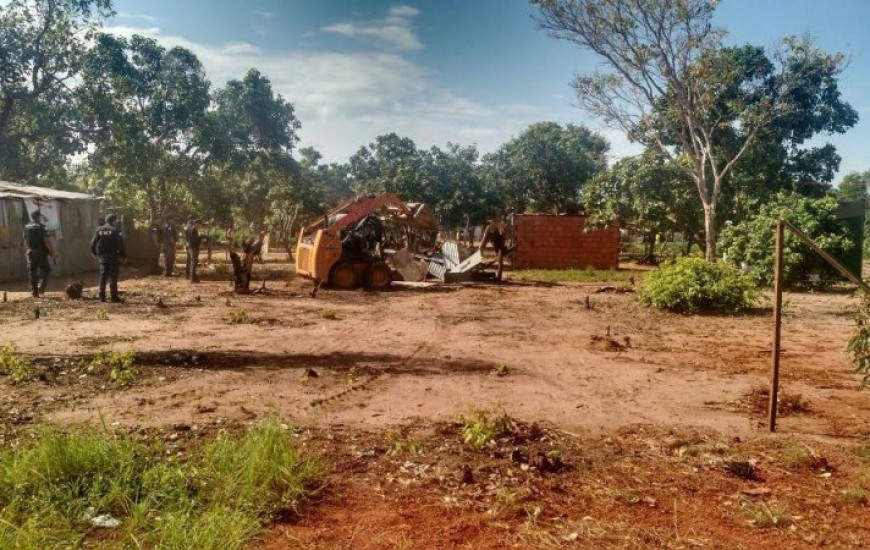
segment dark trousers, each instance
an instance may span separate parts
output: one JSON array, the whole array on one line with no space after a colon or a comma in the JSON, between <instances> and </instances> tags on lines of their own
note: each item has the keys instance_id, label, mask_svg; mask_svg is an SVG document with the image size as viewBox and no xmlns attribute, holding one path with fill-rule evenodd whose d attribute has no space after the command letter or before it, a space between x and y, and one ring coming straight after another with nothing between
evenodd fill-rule
<instances>
[{"instance_id":1,"label":"dark trousers","mask_svg":"<svg viewBox=\"0 0 870 550\"><path fill-rule=\"evenodd\" d=\"M159 245L155 245L149 251L150 258L149 259L150 264L149 267L149 273L153 275L159 274L161 270L160 267L160 251L161 249Z\"/></svg>"},{"instance_id":2,"label":"dark trousers","mask_svg":"<svg viewBox=\"0 0 870 550\"><path fill-rule=\"evenodd\" d=\"M26 255L29 279L31 290L34 295L45 291L51 270L49 259L49 255L47 251L32 249L28 249Z\"/></svg>"},{"instance_id":3,"label":"dark trousers","mask_svg":"<svg viewBox=\"0 0 870 550\"><path fill-rule=\"evenodd\" d=\"M111 257L101 256L99 262L99 296L101 300L105 300L106 296L106 287L108 282L110 290L111 299L115 300L119 298L118 291L118 282L120 267L120 260L116 257Z\"/></svg>"},{"instance_id":4,"label":"dark trousers","mask_svg":"<svg viewBox=\"0 0 870 550\"><path fill-rule=\"evenodd\" d=\"M166 276L170 276L173 274L176 258L176 250L174 246L172 247L164 247L164 267L163 274Z\"/></svg>"},{"instance_id":5,"label":"dark trousers","mask_svg":"<svg viewBox=\"0 0 870 550\"><path fill-rule=\"evenodd\" d=\"M199 260L199 248L186 247L187 256L186 275L192 281L199 279L196 273Z\"/></svg>"}]
</instances>

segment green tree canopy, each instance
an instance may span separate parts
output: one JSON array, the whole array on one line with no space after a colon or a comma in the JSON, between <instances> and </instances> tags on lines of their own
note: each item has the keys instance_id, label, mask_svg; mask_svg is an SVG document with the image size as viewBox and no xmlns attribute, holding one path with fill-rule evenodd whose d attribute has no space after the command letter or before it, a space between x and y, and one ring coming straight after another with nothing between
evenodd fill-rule
<instances>
[{"instance_id":1,"label":"green tree canopy","mask_svg":"<svg viewBox=\"0 0 870 550\"><path fill-rule=\"evenodd\" d=\"M843 200L855 200L868 198L868 184L870 184L870 169L863 172L852 171L844 176L837 190L837 196Z\"/></svg>"},{"instance_id":2,"label":"green tree canopy","mask_svg":"<svg viewBox=\"0 0 870 550\"><path fill-rule=\"evenodd\" d=\"M112 14L111 0L11 0L0 6L0 178L48 186L62 185L67 179L66 167L69 155L83 152L86 146L85 137L75 105L73 92L86 50L86 40L105 17Z\"/></svg>"},{"instance_id":3,"label":"green tree canopy","mask_svg":"<svg viewBox=\"0 0 870 550\"><path fill-rule=\"evenodd\" d=\"M841 256L853 246L846 228L836 220L837 201L834 197L810 198L795 193L781 192L770 201L762 205L754 216L740 223L726 226L721 233L721 247L728 261L747 270L758 284L771 285L773 281L774 236L777 219L788 220L812 239L821 247L836 256ZM836 273L821 258L794 235L787 231L784 246L784 280L789 283L805 283L811 273L832 274Z\"/></svg>"},{"instance_id":4,"label":"green tree canopy","mask_svg":"<svg viewBox=\"0 0 870 550\"><path fill-rule=\"evenodd\" d=\"M531 125L519 135L506 143L497 151L485 158L488 187L498 193L507 210L520 213L528 210L547 211L556 210L562 212L580 207L580 192L588 180L607 168L606 155L610 146L604 138L582 126L569 124L564 127L554 122L540 122Z\"/></svg>"},{"instance_id":5,"label":"green tree canopy","mask_svg":"<svg viewBox=\"0 0 870 550\"><path fill-rule=\"evenodd\" d=\"M839 98L837 83L846 59L840 54L829 54L814 48L808 40L786 39L781 50L770 56L758 48L725 48L722 41L725 31L712 25L716 0L532 0L539 8L539 24L554 36L586 48L601 58L609 72L580 76L573 82L582 106L611 125L625 131L632 140L657 149L691 177L696 186L705 218L706 255L709 261L716 256L717 215L726 180L741 159L767 131L775 135L787 128L787 141L800 145L817 133L842 131L854 124L858 114ZM792 157L796 166L807 159L807 153Z\"/></svg>"},{"instance_id":6,"label":"green tree canopy","mask_svg":"<svg viewBox=\"0 0 870 550\"><path fill-rule=\"evenodd\" d=\"M94 170L116 173L123 184L132 186L144 196L150 217L154 219L167 212L169 207L182 201L182 196L189 191L188 185L197 178L210 153L203 143L201 131L209 101L209 85L200 62L192 52L180 47L166 49L152 39L136 35L128 39L100 33L87 60L83 74L82 98L83 112L94 136L95 150L89 159Z\"/></svg>"},{"instance_id":7,"label":"green tree canopy","mask_svg":"<svg viewBox=\"0 0 870 550\"><path fill-rule=\"evenodd\" d=\"M703 232L703 220L696 206L695 191L692 181L685 173L652 151L643 155L620 160L610 169L596 176L583 189L583 203L591 223L597 225L606 225L617 219L621 227L643 234L647 242L646 260L655 261L655 236L681 232L689 245Z\"/></svg>"}]
</instances>

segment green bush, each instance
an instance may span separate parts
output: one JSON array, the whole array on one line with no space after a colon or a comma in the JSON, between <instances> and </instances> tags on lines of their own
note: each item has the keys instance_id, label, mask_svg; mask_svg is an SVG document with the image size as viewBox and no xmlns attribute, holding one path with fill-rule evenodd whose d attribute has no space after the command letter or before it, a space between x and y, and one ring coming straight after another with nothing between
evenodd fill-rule
<instances>
[{"instance_id":1,"label":"green bush","mask_svg":"<svg viewBox=\"0 0 870 550\"><path fill-rule=\"evenodd\" d=\"M835 215L837 201L832 196L815 199L784 192L778 194L773 200L761 206L756 216L738 224L725 227L720 233L719 248L729 262L736 266L746 265L749 274L757 284L769 286L773 284L773 260L776 223L778 219L787 220L810 237L822 248L837 257L842 257L853 245L844 226L837 221ZM806 282L812 272L826 278L837 277L836 272L822 259L786 229L784 247L784 281L790 284Z\"/></svg>"},{"instance_id":2,"label":"green bush","mask_svg":"<svg viewBox=\"0 0 870 550\"><path fill-rule=\"evenodd\" d=\"M701 258L685 257L648 275L638 293L639 300L644 305L667 310L686 313L707 311L734 312L752 306L757 300L759 293L750 278L741 274L737 269L724 262L708 262Z\"/></svg>"},{"instance_id":3,"label":"green bush","mask_svg":"<svg viewBox=\"0 0 870 550\"><path fill-rule=\"evenodd\" d=\"M863 376L862 385L866 387L870 386L870 297L863 293L859 293L856 313L854 319L856 324L852 334L848 343L848 351L852 356L852 361L855 371Z\"/></svg>"},{"instance_id":4,"label":"green bush","mask_svg":"<svg viewBox=\"0 0 870 550\"><path fill-rule=\"evenodd\" d=\"M34 377L35 372L32 364L28 361L17 354L12 344L8 344L0 350L0 375L8 375L14 383L19 383L30 379Z\"/></svg>"}]
</instances>

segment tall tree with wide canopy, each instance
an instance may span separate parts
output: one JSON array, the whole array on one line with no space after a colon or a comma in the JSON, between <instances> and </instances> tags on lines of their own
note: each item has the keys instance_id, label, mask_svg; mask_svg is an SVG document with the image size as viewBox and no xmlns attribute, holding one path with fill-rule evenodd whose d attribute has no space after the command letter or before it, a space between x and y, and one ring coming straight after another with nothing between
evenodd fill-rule
<instances>
[{"instance_id":1,"label":"tall tree with wide canopy","mask_svg":"<svg viewBox=\"0 0 870 550\"><path fill-rule=\"evenodd\" d=\"M515 212L522 212L528 209L543 211L556 210L562 212L579 207L581 190L584 184L607 166L606 155L610 146L604 138L582 126L569 124L564 127L554 122L539 122L531 125L520 134L503 145L499 150L485 158L487 177L490 189L498 189L508 209Z\"/></svg>"},{"instance_id":2,"label":"tall tree with wide canopy","mask_svg":"<svg viewBox=\"0 0 870 550\"><path fill-rule=\"evenodd\" d=\"M51 186L64 180L68 156L84 151L85 142L73 99L73 91L86 49L86 41L104 18L112 14L111 0L11 0L0 5L0 177Z\"/></svg>"},{"instance_id":3,"label":"tall tree with wide canopy","mask_svg":"<svg viewBox=\"0 0 870 550\"><path fill-rule=\"evenodd\" d=\"M725 180L760 135L779 121L806 116L805 130L810 134L825 128L829 115L826 104L840 102L837 81L845 60L841 54L828 54L812 47L808 41L789 39L771 61L766 55L755 56L749 65L722 46L724 31L713 26L712 21L716 0L531 0L539 9L538 23L552 35L593 51L611 71L579 77L573 82L581 104L592 113L626 132L632 140L657 148L692 178L701 200L705 219L706 258L716 257L717 209ZM845 129L858 118L848 104L838 103L846 113ZM679 155L684 155L690 162L678 162Z\"/></svg>"},{"instance_id":4,"label":"tall tree with wide canopy","mask_svg":"<svg viewBox=\"0 0 870 550\"><path fill-rule=\"evenodd\" d=\"M293 105L273 90L270 79L255 69L250 69L241 80L232 80L214 94L214 108L205 115L198 138L210 154L209 170L224 182L224 192L234 207L236 218L246 223L260 227L277 214L272 210L278 205L273 196L285 198L302 196L294 189L302 185L298 163L291 155L298 140L298 130L301 125L296 117ZM283 199L281 208L288 208L287 202Z\"/></svg>"},{"instance_id":5,"label":"tall tree with wide canopy","mask_svg":"<svg viewBox=\"0 0 870 550\"><path fill-rule=\"evenodd\" d=\"M118 185L130 185L143 195L152 221L165 213L170 205L181 201L181 195L189 191L188 183L195 179L211 153L204 145L211 141L201 133L209 101L209 85L200 62L192 52L180 47L166 49L152 39L136 35L128 39L100 33L85 65L81 95L83 112L95 139L95 150L90 159L93 169L110 170L118 176Z\"/></svg>"}]
</instances>

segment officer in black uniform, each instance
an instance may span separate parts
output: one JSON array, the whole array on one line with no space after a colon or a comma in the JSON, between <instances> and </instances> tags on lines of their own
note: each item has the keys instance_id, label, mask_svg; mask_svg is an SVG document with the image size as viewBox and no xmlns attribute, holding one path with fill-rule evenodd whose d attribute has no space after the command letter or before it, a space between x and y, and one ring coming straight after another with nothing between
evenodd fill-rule
<instances>
[{"instance_id":1,"label":"officer in black uniform","mask_svg":"<svg viewBox=\"0 0 870 550\"><path fill-rule=\"evenodd\" d=\"M200 282L196 272L198 264L201 241L198 228L201 221L191 214L185 227L185 233L187 260L187 265L186 272L187 276L191 282Z\"/></svg>"},{"instance_id":2,"label":"officer in black uniform","mask_svg":"<svg viewBox=\"0 0 870 550\"><path fill-rule=\"evenodd\" d=\"M174 223L172 216L166 218L166 222L162 231L162 243L164 258L164 276L168 277L173 275L176 252L176 246L178 238L178 230Z\"/></svg>"},{"instance_id":3,"label":"officer in black uniform","mask_svg":"<svg viewBox=\"0 0 870 550\"><path fill-rule=\"evenodd\" d=\"M33 297L39 297L40 293L44 294L51 270L49 258L56 263L56 257L48 236L46 228L42 221L41 211L34 211L31 215L32 222L26 225L23 234L23 238L26 251L26 255L30 285Z\"/></svg>"},{"instance_id":4,"label":"officer in black uniform","mask_svg":"<svg viewBox=\"0 0 870 550\"><path fill-rule=\"evenodd\" d=\"M125 261L127 257L122 234L116 226L117 215L109 214L106 218L106 223L98 227L91 242L91 252L94 257L99 259L99 297L101 301L106 302L106 285L109 284L112 302L123 302L118 293L118 280L121 261Z\"/></svg>"}]
</instances>

